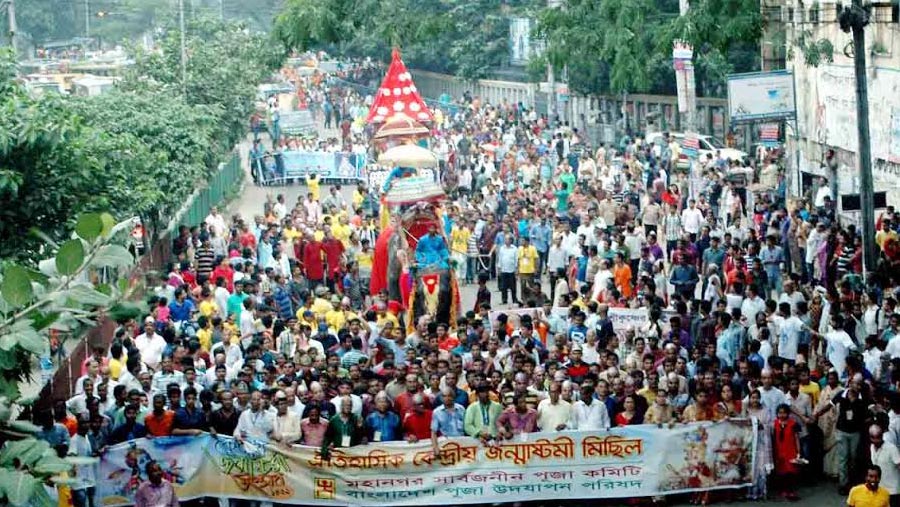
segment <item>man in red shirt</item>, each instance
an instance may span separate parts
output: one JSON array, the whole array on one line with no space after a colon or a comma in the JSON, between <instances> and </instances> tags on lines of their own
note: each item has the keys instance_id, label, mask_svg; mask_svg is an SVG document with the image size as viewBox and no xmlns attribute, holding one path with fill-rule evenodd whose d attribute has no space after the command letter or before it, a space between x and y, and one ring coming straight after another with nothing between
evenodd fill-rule
<instances>
[{"instance_id":1,"label":"man in red shirt","mask_svg":"<svg viewBox=\"0 0 900 507\"><path fill-rule=\"evenodd\" d=\"M322 246L326 258L328 282L329 288L334 292L341 292L336 290L336 286L341 279L341 275L343 263L343 256L345 249L342 242L334 237L331 232L326 227L324 239Z\"/></svg>"},{"instance_id":2,"label":"man in red shirt","mask_svg":"<svg viewBox=\"0 0 900 507\"><path fill-rule=\"evenodd\" d=\"M419 384L418 377L412 373L407 373L405 379L405 383L406 391L397 396L394 402L394 407L401 419L414 408L414 400L417 395L422 395L419 391ZM431 401L429 397L423 395L424 401L424 407L430 409L431 407ZM428 436L430 439L430 426Z\"/></svg>"},{"instance_id":3,"label":"man in red shirt","mask_svg":"<svg viewBox=\"0 0 900 507\"><path fill-rule=\"evenodd\" d=\"M241 234L239 236L239 243L242 248L249 248L253 251L257 250L256 249L257 243L256 237L245 223L242 228Z\"/></svg>"},{"instance_id":4,"label":"man in red shirt","mask_svg":"<svg viewBox=\"0 0 900 507\"><path fill-rule=\"evenodd\" d=\"M425 406L426 397L422 393L414 395L412 402L413 408L402 417L402 426L404 437L408 442L413 443L420 441L429 441L431 434L432 410Z\"/></svg>"},{"instance_id":5,"label":"man in red shirt","mask_svg":"<svg viewBox=\"0 0 900 507\"><path fill-rule=\"evenodd\" d=\"M222 257L220 264L213 270L210 276L210 279L214 284L218 278L223 278L226 283L226 288L229 293L234 293L234 287L233 281L234 277L234 270L231 265L228 257Z\"/></svg>"},{"instance_id":6,"label":"man in red shirt","mask_svg":"<svg viewBox=\"0 0 900 507\"><path fill-rule=\"evenodd\" d=\"M312 234L308 234L306 243L303 249L303 264L310 288L313 289L324 282L325 267L323 261L323 256L325 253L322 243L316 240Z\"/></svg>"}]
</instances>

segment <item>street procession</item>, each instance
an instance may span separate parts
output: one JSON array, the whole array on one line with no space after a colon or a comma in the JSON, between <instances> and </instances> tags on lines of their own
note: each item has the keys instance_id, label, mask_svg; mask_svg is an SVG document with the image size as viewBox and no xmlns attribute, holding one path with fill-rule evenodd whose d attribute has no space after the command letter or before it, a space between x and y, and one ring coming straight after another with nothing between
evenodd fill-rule
<instances>
[{"instance_id":1,"label":"street procession","mask_svg":"<svg viewBox=\"0 0 900 507\"><path fill-rule=\"evenodd\" d=\"M331 0L248 1L249 7L202 1L141 7L127 0L71 8L86 36L50 43L63 30L40 28L26 15L48 0L20 0L21 33L9 9L11 50L1 57L0 95L10 116L0 122L0 193L8 204L0 224L0 505L59 507L529 505L537 507L794 504L900 507L900 214L900 72L897 3L847 2L734 1L734 11L706 2L551 1L467 2L426 0L416 9ZM606 35L582 33L580 18L611 23ZM136 19L154 29L138 45ZM654 33L637 36L638 17Z\"/></svg>"}]
</instances>

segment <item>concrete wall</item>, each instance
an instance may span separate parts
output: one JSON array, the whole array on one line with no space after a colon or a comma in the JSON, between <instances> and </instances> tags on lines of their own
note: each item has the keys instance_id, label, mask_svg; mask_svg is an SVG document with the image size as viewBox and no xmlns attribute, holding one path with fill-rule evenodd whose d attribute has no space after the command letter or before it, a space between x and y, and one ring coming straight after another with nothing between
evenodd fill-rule
<instances>
[{"instance_id":1,"label":"concrete wall","mask_svg":"<svg viewBox=\"0 0 900 507\"><path fill-rule=\"evenodd\" d=\"M837 21L837 9L834 1L821 1L818 13L808 7L802 8L792 0L785 2L785 17L788 45L806 31L809 40L828 39L834 46L834 61L814 67L807 66L798 47L789 48L787 66L795 72L799 134L799 143L795 145L793 138L789 138L789 152L799 147L801 170L821 174L820 166L828 149L834 149L838 166L836 186L840 194L859 192L857 161L857 124L855 86L852 52L852 36L841 31ZM888 204L900 206L900 130L891 126L900 120L900 24L891 21L890 8L874 8L872 23L866 29L866 48L870 119L870 133L873 157L873 175L876 191L886 191Z\"/></svg>"},{"instance_id":2,"label":"concrete wall","mask_svg":"<svg viewBox=\"0 0 900 507\"><path fill-rule=\"evenodd\" d=\"M641 95L613 96L588 96L570 95L568 102L560 102L560 115L573 126L586 133L593 143L611 142L621 134L624 126L622 115L624 103L629 127L639 132L669 130L681 130L682 117L677 110L677 98L673 96ZM537 83L489 80L466 82L453 76L423 71L411 70L416 85L426 99L436 99L445 92L457 99L467 91L487 102L497 104L504 100L511 103L522 102L528 109L535 108L542 113L547 113L548 94L539 91ZM698 108L698 121L701 133L714 135L723 138L729 126L726 100L701 98L697 100Z\"/></svg>"}]
</instances>

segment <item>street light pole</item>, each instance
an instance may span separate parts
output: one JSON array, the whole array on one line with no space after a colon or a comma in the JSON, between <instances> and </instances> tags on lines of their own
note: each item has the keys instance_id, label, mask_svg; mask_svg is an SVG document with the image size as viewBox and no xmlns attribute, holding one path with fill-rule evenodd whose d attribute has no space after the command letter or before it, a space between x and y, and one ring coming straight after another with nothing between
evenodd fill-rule
<instances>
[{"instance_id":1,"label":"street light pole","mask_svg":"<svg viewBox=\"0 0 900 507\"><path fill-rule=\"evenodd\" d=\"M869 15L863 8L861 0L853 0L851 6L844 8L839 17L841 29L846 32L852 32L856 92L858 150L858 165L860 173L860 195L862 230L863 262L863 277L875 269L877 261L877 247L875 241L874 196L869 121L869 112L866 69L866 53L864 28L869 22Z\"/></svg>"},{"instance_id":2,"label":"street light pole","mask_svg":"<svg viewBox=\"0 0 900 507\"><path fill-rule=\"evenodd\" d=\"M185 33L184 0L179 0L179 15L180 37L181 69L182 93L186 96L187 73L186 64L187 54L186 56Z\"/></svg>"}]
</instances>

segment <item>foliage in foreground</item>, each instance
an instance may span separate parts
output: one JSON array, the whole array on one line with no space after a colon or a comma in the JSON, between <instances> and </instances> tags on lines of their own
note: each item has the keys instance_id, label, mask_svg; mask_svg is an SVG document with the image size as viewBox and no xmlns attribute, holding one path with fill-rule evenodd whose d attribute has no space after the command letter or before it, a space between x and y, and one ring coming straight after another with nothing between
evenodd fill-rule
<instances>
[{"instance_id":1,"label":"foliage in foreground","mask_svg":"<svg viewBox=\"0 0 900 507\"><path fill-rule=\"evenodd\" d=\"M101 311L117 312L124 308L113 308L128 289L126 278L117 284L96 284L89 282L102 271L113 279L131 267L134 261L132 254L121 244L129 235L132 224L130 220L117 224L109 213L86 213L77 218L74 234L60 244L49 240L46 247L55 252L55 256L40 262L38 269L8 262L0 274L0 504L49 506L53 505L43 486L47 480L71 469L73 462L58 457L49 444L30 435L40 429L27 421L14 419L14 414L35 401L20 399L19 384L29 379L35 359L49 355L49 335L50 331L72 332L95 323Z\"/></svg>"},{"instance_id":2,"label":"foliage in foreground","mask_svg":"<svg viewBox=\"0 0 900 507\"><path fill-rule=\"evenodd\" d=\"M187 42L188 64L186 95L182 95L178 31L166 32L159 52L135 54L136 63L114 92L95 97L30 96L16 77L15 61L9 52L0 53L0 199L17 205L0 207L0 257L34 262L42 256L43 241L27 232L36 225L56 242L72 227L71 217L83 212L106 210L120 217L144 216L150 225L164 225L195 189L203 186L224 156L244 134L255 97L255 87L277 67L280 55L260 36L250 34L239 25L205 21L191 25Z\"/></svg>"}]
</instances>

